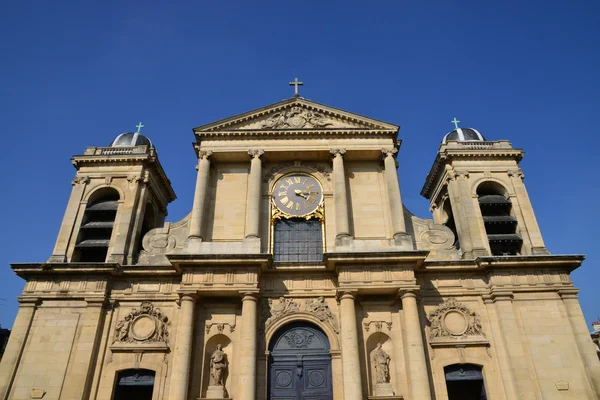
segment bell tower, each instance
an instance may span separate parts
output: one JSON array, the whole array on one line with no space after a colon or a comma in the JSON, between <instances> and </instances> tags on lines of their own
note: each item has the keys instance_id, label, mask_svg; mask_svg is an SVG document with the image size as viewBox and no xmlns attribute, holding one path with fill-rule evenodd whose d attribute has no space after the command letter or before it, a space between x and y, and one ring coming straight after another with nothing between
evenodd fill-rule
<instances>
[{"instance_id":1,"label":"bell tower","mask_svg":"<svg viewBox=\"0 0 600 400\"><path fill-rule=\"evenodd\" d=\"M151 229L163 225L166 214L166 205L177 198L160 164L156 150L150 140L139 132L140 124L136 133L125 133L118 135L108 147L88 147L82 155L73 156L72 162L77 171L72 183L73 187L63 219L53 253L48 262L62 263L67 262L114 262L122 264L134 264L141 249L143 235Z\"/></svg>"},{"instance_id":2,"label":"bell tower","mask_svg":"<svg viewBox=\"0 0 600 400\"><path fill-rule=\"evenodd\" d=\"M506 140L488 141L475 128L457 128L445 136L441 144L435 161L420 194L429 200L435 223L444 224L454 231L457 240L456 245L463 258L473 258L492 255L527 255L548 254L541 235L523 180L524 176L519 166L524 153L521 149L516 149Z\"/></svg>"}]
</instances>

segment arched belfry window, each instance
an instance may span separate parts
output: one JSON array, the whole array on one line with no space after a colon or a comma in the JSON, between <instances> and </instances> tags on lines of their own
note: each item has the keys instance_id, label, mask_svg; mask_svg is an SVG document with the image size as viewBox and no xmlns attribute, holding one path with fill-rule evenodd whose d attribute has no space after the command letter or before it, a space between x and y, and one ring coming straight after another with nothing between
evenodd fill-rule
<instances>
[{"instance_id":1,"label":"arched belfry window","mask_svg":"<svg viewBox=\"0 0 600 400\"><path fill-rule=\"evenodd\" d=\"M107 188L94 193L88 202L80 229L75 252L72 261L79 262L105 262L107 255L118 206L119 195L117 191Z\"/></svg>"},{"instance_id":2,"label":"arched belfry window","mask_svg":"<svg viewBox=\"0 0 600 400\"><path fill-rule=\"evenodd\" d=\"M517 220L512 213L512 204L506 192L505 188L494 182L485 182L478 186L477 192L479 204L484 224L492 255L516 255L520 254L523 241L517 230Z\"/></svg>"},{"instance_id":3,"label":"arched belfry window","mask_svg":"<svg viewBox=\"0 0 600 400\"><path fill-rule=\"evenodd\" d=\"M319 181L310 174L299 172L286 175L279 179L273 187L271 231L273 259L276 262L321 262L323 257L323 192Z\"/></svg>"}]
</instances>

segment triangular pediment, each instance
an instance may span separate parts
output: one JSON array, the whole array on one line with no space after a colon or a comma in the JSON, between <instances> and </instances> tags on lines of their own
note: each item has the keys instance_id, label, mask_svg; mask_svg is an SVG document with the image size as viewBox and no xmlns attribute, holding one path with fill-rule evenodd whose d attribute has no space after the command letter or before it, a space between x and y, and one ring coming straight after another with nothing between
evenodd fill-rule
<instances>
[{"instance_id":1,"label":"triangular pediment","mask_svg":"<svg viewBox=\"0 0 600 400\"><path fill-rule=\"evenodd\" d=\"M280 130L284 131L295 130L364 130L387 131L398 131L398 126L334 108L317 103L301 98L292 98L255 110L228 118L195 128L194 131L198 133L242 131L251 131Z\"/></svg>"}]
</instances>

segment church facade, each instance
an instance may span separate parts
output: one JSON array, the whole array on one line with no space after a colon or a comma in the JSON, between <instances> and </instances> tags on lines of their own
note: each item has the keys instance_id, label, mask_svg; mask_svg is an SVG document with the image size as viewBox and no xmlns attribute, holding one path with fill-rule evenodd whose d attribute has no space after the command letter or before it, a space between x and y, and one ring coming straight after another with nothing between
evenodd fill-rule
<instances>
[{"instance_id":1,"label":"church facade","mask_svg":"<svg viewBox=\"0 0 600 400\"><path fill-rule=\"evenodd\" d=\"M45 263L12 264L13 271L25 280L19 310L0 368L0 399L190 400L194 399L347 400L375 399L438 400L599 399L600 366L569 274L583 262L583 255L550 255L544 244L519 166L523 153L505 140L488 141L475 129L457 128L444 137L421 192L430 202L431 220L414 216L403 205L397 171L398 126L296 97L194 129L198 169L192 211L180 221L166 223L167 206L176 197L151 141L138 132L119 135L109 147L90 147L72 159L76 170L73 187L53 253Z\"/></svg>"}]
</instances>

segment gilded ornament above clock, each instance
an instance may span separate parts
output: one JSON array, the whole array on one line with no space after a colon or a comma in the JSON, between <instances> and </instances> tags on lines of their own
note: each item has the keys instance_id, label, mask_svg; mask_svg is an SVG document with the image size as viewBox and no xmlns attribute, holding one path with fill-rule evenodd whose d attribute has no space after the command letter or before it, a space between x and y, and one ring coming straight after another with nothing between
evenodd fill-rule
<instances>
[{"instance_id":1,"label":"gilded ornament above clock","mask_svg":"<svg viewBox=\"0 0 600 400\"><path fill-rule=\"evenodd\" d=\"M273 201L277 208L284 213L289 215L301 217L313 213L319 206L323 199L323 194L321 186L317 180L309 174L301 173L293 173L280 178L275 185L273 189Z\"/></svg>"}]
</instances>

